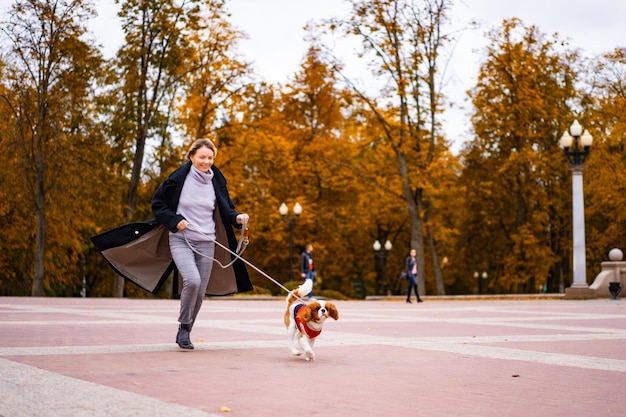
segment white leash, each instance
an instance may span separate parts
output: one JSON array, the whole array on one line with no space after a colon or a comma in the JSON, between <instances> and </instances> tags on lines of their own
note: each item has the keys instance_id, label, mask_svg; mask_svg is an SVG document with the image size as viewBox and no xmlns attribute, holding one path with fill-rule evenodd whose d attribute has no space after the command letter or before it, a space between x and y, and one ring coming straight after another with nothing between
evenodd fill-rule
<instances>
[{"instance_id":1,"label":"white leash","mask_svg":"<svg viewBox=\"0 0 626 417\"><path fill-rule=\"evenodd\" d=\"M231 261L231 262L225 265L221 263L218 259L214 258L200 252L196 249L193 246L185 233L185 230L182 230L184 238L187 244L192 250L194 252L199 255L210 259L215 262L223 269L230 267L238 258L242 259L241 255L245 250L249 242L248 233L247 223L247 219L243 221L241 235L236 248L235 252L226 247L210 237L201 231L195 230L198 233L206 237L211 241L218 245L237 257ZM191 225L188 225L189 228Z\"/></svg>"},{"instance_id":2,"label":"white leash","mask_svg":"<svg viewBox=\"0 0 626 417\"><path fill-rule=\"evenodd\" d=\"M245 250L249 242L247 224L247 220L243 221L241 235L235 252L228 247L223 245L215 239L211 239L215 244L235 256L235 258L230 263L223 265L219 260L202 253L195 248L193 246L187 237L184 230L182 230L185 241L193 252L199 255L212 260L217 263L220 267L224 269L232 265L237 259L241 259L246 264L291 295L302 302L306 304L306 301L301 298L287 288L275 279L270 276L262 270L241 256ZM200 231L195 231L209 238L207 235Z\"/></svg>"}]
</instances>

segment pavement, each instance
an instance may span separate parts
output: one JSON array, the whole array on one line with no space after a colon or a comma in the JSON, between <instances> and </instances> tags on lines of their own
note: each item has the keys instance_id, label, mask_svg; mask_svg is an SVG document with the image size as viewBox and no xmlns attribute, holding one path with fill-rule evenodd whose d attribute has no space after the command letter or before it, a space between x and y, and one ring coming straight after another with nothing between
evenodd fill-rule
<instances>
[{"instance_id":1,"label":"pavement","mask_svg":"<svg viewBox=\"0 0 626 417\"><path fill-rule=\"evenodd\" d=\"M449 416L511 417L526 416L576 416L624 417L626 411L626 299L567 300L563 299L442 299L426 297L423 303L406 304L403 300L335 301L340 314L339 321L327 321L315 345L316 359L313 363L289 354L283 322L284 300L237 297L206 300L192 333L194 351L180 350L176 344L178 300L0 297L0 416L106 417L309 416L339 417L416 416L440 417Z\"/></svg>"}]
</instances>

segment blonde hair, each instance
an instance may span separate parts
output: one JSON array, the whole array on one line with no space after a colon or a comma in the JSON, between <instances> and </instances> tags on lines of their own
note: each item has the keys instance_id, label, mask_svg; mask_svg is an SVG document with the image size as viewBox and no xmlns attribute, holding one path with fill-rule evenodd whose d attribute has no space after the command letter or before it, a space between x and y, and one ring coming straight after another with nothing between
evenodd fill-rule
<instances>
[{"instance_id":1,"label":"blonde hair","mask_svg":"<svg viewBox=\"0 0 626 417\"><path fill-rule=\"evenodd\" d=\"M191 156L195 155L198 149L205 147L213 151L214 157L217 155L217 148L211 140L207 138L201 138L195 140L191 145L188 151L187 156L188 159L191 159Z\"/></svg>"}]
</instances>

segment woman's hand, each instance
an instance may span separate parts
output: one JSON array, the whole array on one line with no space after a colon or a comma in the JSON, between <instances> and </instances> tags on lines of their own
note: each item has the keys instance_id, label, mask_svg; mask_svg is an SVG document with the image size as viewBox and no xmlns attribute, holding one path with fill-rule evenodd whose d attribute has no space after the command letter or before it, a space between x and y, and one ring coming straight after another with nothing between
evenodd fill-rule
<instances>
[{"instance_id":1,"label":"woman's hand","mask_svg":"<svg viewBox=\"0 0 626 417\"><path fill-rule=\"evenodd\" d=\"M189 225L189 223L184 219L178 223L176 227L178 230L182 230L186 229Z\"/></svg>"},{"instance_id":2,"label":"woman's hand","mask_svg":"<svg viewBox=\"0 0 626 417\"><path fill-rule=\"evenodd\" d=\"M250 222L249 221L249 215L245 213L240 213L242 214L237 215L236 220L238 224L242 224Z\"/></svg>"}]
</instances>

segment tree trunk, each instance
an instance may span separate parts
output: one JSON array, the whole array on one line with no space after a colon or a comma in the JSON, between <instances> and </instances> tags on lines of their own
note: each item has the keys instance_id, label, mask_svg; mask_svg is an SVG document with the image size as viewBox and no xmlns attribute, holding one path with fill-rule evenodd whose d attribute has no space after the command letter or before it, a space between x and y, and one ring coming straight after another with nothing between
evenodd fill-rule
<instances>
[{"instance_id":1,"label":"tree trunk","mask_svg":"<svg viewBox=\"0 0 626 417\"><path fill-rule=\"evenodd\" d=\"M417 281L419 294L424 296L425 290L425 266L423 226L423 222L419 215L421 208L421 189L417 189L414 195L411 189L408 177L408 170L405 155L400 152L396 152L399 166L400 175L402 179L404 198L407 203L407 207L411 224L411 249L416 249L416 257L418 264L418 272Z\"/></svg>"},{"instance_id":2,"label":"tree trunk","mask_svg":"<svg viewBox=\"0 0 626 417\"><path fill-rule=\"evenodd\" d=\"M140 179L144 156L145 150L146 134L145 129L142 129L137 140L133 161L133 165L127 198L127 207L125 213L125 218L127 222L133 221L132 219L136 204L136 194ZM119 298L123 298L124 292L125 278L118 276L114 283L113 292L113 297Z\"/></svg>"},{"instance_id":3,"label":"tree trunk","mask_svg":"<svg viewBox=\"0 0 626 417\"><path fill-rule=\"evenodd\" d=\"M412 219L411 247L415 249L417 253L418 271L417 281L418 285L418 293L421 295L425 295L425 264L424 266L425 259L424 250L423 223L419 215Z\"/></svg>"},{"instance_id":4,"label":"tree trunk","mask_svg":"<svg viewBox=\"0 0 626 417\"><path fill-rule=\"evenodd\" d=\"M40 153L37 157L35 179L35 199L36 221L35 249L34 258L35 259L32 291L31 296L39 297L43 295L44 266L45 254L46 225L45 222L45 195L44 186L43 163L43 157Z\"/></svg>"},{"instance_id":5,"label":"tree trunk","mask_svg":"<svg viewBox=\"0 0 626 417\"><path fill-rule=\"evenodd\" d=\"M437 252L434 238L430 225L427 228L428 240L432 261L435 278L437 295L445 295L445 288L443 282L443 277Z\"/></svg>"}]
</instances>

